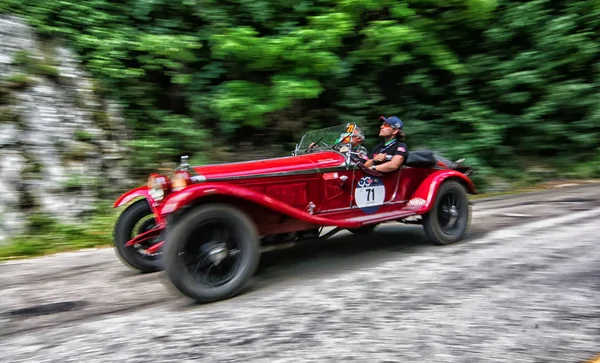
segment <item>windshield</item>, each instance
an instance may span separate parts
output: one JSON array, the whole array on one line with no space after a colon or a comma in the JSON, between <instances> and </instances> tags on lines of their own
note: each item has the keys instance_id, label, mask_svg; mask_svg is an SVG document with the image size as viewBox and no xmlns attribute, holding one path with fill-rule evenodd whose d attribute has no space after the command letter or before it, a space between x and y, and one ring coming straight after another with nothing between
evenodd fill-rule
<instances>
[{"instance_id":1,"label":"windshield","mask_svg":"<svg viewBox=\"0 0 600 363\"><path fill-rule=\"evenodd\" d=\"M348 143L349 139L343 140L345 136L351 135L355 132L360 132L355 123L348 123L310 131L304 134L297 147L295 152L298 154L304 154L308 148L313 142L318 144L312 148L312 151L330 149L335 145L341 142Z\"/></svg>"}]
</instances>

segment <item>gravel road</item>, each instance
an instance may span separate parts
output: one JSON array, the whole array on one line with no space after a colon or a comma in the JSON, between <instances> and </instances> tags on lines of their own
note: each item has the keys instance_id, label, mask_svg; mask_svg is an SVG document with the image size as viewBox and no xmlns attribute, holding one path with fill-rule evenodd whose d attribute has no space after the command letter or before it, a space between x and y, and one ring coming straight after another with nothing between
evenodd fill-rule
<instances>
[{"instance_id":1,"label":"gravel road","mask_svg":"<svg viewBox=\"0 0 600 363\"><path fill-rule=\"evenodd\" d=\"M110 249L77 252L0 264L0 362L113 362L118 361L273 362L328 361L421 362L581 362L600 353L600 255L600 184L570 187L516 197L503 197L475 202L472 231L467 241L447 246L434 246L425 241L421 226L383 225L367 238L341 233L327 241L264 254L259 272L248 290L234 299L206 305L194 304L171 289L161 273L140 275L124 267ZM19 309L60 302L66 311L39 316Z\"/></svg>"}]
</instances>

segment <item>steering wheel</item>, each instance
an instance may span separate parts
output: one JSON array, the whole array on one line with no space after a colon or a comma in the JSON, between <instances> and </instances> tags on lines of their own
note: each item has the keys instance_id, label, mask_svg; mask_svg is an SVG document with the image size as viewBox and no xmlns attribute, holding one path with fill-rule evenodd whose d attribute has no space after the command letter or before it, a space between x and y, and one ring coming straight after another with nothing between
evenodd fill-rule
<instances>
[{"instance_id":1,"label":"steering wheel","mask_svg":"<svg viewBox=\"0 0 600 363\"><path fill-rule=\"evenodd\" d=\"M359 167L362 171L369 175L377 177L380 177L384 175L382 172L375 170L373 170L369 168L364 165L364 162L360 161L355 164L355 165Z\"/></svg>"},{"instance_id":2,"label":"steering wheel","mask_svg":"<svg viewBox=\"0 0 600 363\"><path fill-rule=\"evenodd\" d=\"M376 170L373 170L365 166L364 163L360 162L356 164L359 168L367 174L371 175L372 176L380 177L383 176L383 173Z\"/></svg>"},{"instance_id":3,"label":"steering wheel","mask_svg":"<svg viewBox=\"0 0 600 363\"><path fill-rule=\"evenodd\" d=\"M320 142L325 146L327 147L328 145L324 142L322 142L322 141L323 137L321 137L315 142L310 144L313 145L306 148L305 153L313 152L312 150L317 147Z\"/></svg>"},{"instance_id":4,"label":"steering wheel","mask_svg":"<svg viewBox=\"0 0 600 363\"><path fill-rule=\"evenodd\" d=\"M355 163L364 163L364 161L359 155L359 153L353 151L347 150L349 151L343 150L345 151L340 150L340 152L345 152L349 153L350 157L350 160Z\"/></svg>"},{"instance_id":5,"label":"steering wheel","mask_svg":"<svg viewBox=\"0 0 600 363\"><path fill-rule=\"evenodd\" d=\"M367 174L372 176L379 177L383 176L384 175L382 172L370 169L364 165L364 161L359 155L357 152L349 151L350 155L350 158L353 163L354 166L356 166Z\"/></svg>"}]
</instances>

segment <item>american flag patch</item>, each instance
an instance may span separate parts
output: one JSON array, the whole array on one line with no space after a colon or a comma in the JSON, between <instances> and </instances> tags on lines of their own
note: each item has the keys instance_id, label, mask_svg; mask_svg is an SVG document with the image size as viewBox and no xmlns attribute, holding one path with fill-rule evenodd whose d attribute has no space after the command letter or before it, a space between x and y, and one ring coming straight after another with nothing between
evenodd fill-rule
<instances>
[{"instance_id":1,"label":"american flag patch","mask_svg":"<svg viewBox=\"0 0 600 363\"><path fill-rule=\"evenodd\" d=\"M406 149L405 148L400 146L400 147L397 148L397 150L402 152L406 152Z\"/></svg>"}]
</instances>

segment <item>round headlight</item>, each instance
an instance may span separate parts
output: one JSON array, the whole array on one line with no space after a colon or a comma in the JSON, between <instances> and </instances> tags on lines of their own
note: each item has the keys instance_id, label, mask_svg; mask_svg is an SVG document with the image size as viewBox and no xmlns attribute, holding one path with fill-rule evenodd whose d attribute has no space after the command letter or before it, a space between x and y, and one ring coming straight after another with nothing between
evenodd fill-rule
<instances>
[{"instance_id":1,"label":"round headlight","mask_svg":"<svg viewBox=\"0 0 600 363\"><path fill-rule=\"evenodd\" d=\"M167 178L161 175L153 174L149 176L148 180L149 194L154 200L159 201L163 199L166 191L168 187L168 183Z\"/></svg>"},{"instance_id":2,"label":"round headlight","mask_svg":"<svg viewBox=\"0 0 600 363\"><path fill-rule=\"evenodd\" d=\"M178 191L183 189L189 185L191 184L191 180L190 175L188 172L184 171L178 171L172 176L171 181L171 187L173 191Z\"/></svg>"}]
</instances>

